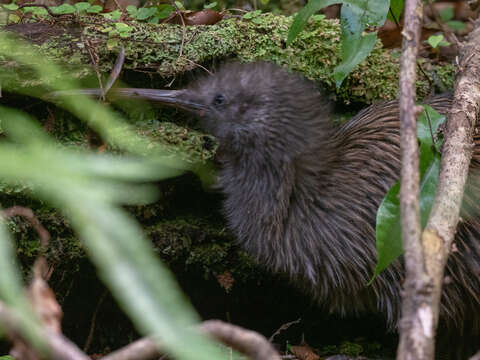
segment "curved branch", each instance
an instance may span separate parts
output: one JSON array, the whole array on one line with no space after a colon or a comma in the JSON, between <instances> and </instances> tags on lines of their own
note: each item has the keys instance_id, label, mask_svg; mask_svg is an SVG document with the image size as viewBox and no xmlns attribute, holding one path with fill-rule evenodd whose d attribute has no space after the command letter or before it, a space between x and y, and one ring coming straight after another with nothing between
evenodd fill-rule
<instances>
[{"instance_id":1,"label":"curved branch","mask_svg":"<svg viewBox=\"0 0 480 360\"><path fill-rule=\"evenodd\" d=\"M249 330L218 320L209 320L202 323L199 327L200 331L218 340L227 346L229 346L254 360L281 360L277 352L264 336L254 331ZM102 358L101 360L148 360L158 358L161 354L161 346L151 338L142 338Z\"/></svg>"}]
</instances>

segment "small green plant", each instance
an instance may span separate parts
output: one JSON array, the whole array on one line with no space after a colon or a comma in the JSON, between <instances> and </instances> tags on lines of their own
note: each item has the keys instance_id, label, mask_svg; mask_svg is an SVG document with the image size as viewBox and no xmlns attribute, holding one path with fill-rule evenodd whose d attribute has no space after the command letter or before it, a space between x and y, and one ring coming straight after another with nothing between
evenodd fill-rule
<instances>
[{"instance_id":1,"label":"small green plant","mask_svg":"<svg viewBox=\"0 0 480 360\"><path fill-rule=\"evenodd\" d=\"M453 30L457 31L461 31L465 29L466 25L463 21L453 20L454 16L454 10L452 6L448 6L440 11L440 20Z\"/></svg>"},{"instance_id":2,"label":"small green plant","mask_svg":"<svg viewBox=\"0 0 480 360\"><path fill-rule=\"evenodd\" d=\"M431 35L428 39L427 41L430 46L435 49L435 48L444 46L448 46L451 45L450 42L449 42L445 40L443 35L441 34L437 34L439 35Z\"/></svg>"},{"instance_id":3,"label":"small green plant","mask_svg":"<svg viewBox=\"0 0 480 360\"><path fill-rule=\"evenodd\" d=\"M211 2L213 3L206 4L204 5L204 9L212 9L216 7L217 6L217 2Z\"/></svg>"},{"instance_id":4,"label":"small green plant","mask_svg":"<svg viewBox=\"0 0 480 360\"><path fill-rule=\"evenodd\" d=\"M126 10L130 18L134 19L138 21L146 22L151 23L159 23L159 21L168 17L176 9L172 5L168 4L161 4L151 7L146 7L138 9L132 5L127 6Z\"/></svg>"},{"instance_id":5,"label":"small green plant","mask_svg":"<svg viewBox=\"0 0 480 360\"><path fill-rule=\"evenodd\" d=\"M257 24L261 23L262 21L259 16L261 15L262 11L263 10L254 10L256 11L249 12L243 15L243 19L250 20L254 23Z\"/></svg>"}]
</instances>

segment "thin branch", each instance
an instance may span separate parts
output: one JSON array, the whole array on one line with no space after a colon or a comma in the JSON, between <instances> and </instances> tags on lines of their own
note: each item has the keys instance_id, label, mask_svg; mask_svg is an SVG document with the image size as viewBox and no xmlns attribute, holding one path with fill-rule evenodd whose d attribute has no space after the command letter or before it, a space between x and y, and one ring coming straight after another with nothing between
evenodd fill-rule
<instances>
[{"instance_id":1,"label":"thin branch","mask_svg":"<svg viewBox=\"0 0 480 360\"><path fill-rule=\"evenodd\" d=\"M93 314L91 322L90 330L84 345L83 350L86 353L88 353L93 337L96 325L96 319L101 306L106 297L108 293L105 289L99 300Z\"/></svg>"},{"instance_id":2,"label":"thin branch","mask_svg":"<svg viewBox=\"0 0 480 360\"><path fill-rule=\"evenodd\" d=\"M42 247L42 251L44 251L48 248L48 244L50 239L50 234L43 226L30 208L23 207L19 206L14 206L0 211L0 215L6 218L10 218L14 216L21 216L27 219L38 234L40 239L40 242Z\"/></svg>"},{"instance_id":3,"label":"thin branch","mask_svg":"<svg viewBox=\"0 0 480 360\"><path fill-rule=\"evenodd\" d=\"M199 327L200 331L216 339L226 345L246 355L251 359L256 360L280 360L280 356L274 348L265 337L256 332L249 330L218 320L210 320L202 323ZM102 360L148 360L158 358L161 354L161 344L151 338L143 338L128 345L123 348L113 352L100 359Z\"/></svg>"},{"instance_id":4,"label":"thin branch","mask_svg":"<svg viewBox=\"0 0 480 360\"><path fill-rule=\"evenodd\" d=\"M87 356L74 344L60 333L55 333L46 329L42 333L48 345L49 345L52 356L50 357L53 359L84 360L92 360ZM11 337L28 345L28 342L20 335L19 326L20 322L15 313L0 301L0 322L6 329Z\"/></svg>"},{"instance_id":5,"label":"thin branch","mask_svg":"<svg viewBox=\"0 0 480 360\"><path fill-rule=\"evenodd\" d=\"M447 121L442 152L441 165L436 194L428 222L422 237L425 254L425 268L432 282L429 286L433 286L431 303L435 326L438 319L439 305L443 280L444 268L451 249L459 218L465 184L468 176L469 166L473 150L473 133L480 107L480 19L474 23L475 28L469 35L467 41L462 47L454 87L454 96L451 110L447 115Z\"/></svg>"},{"instance_id":6,"label":"thin branch","mask_svg":"<svg viewBox=\"0 0 480 360\"><path fill-rule=\"evenodd\" d=\"M416 131L416 117L420 111L419 107L415 105L416 93L415 85L417 57L420 40L421 21L423 9L421 0L406 0L405 5L401 67L399 90L400 94L401 159L402 163L400 200L402 224L402 238L405 255L406 278L404 286L405 293L402 304L402 318L400 324L400 342L397 354L397 360L414 359L430 359L433 355L433 346L432 325L424 325L424 328L419 328L422 324L418 322L417 311L421 310L417 291L419 287L419 279L424 280L423 257L423 252L421 242L421 231L419 205L419 155Z\"/></svg>"},{"instance_id":7,"label":"thin branch","mask_svg":"<svg viewBox=\"0 0 480 360\"><path fill-rule=\"evenodd\" d=\"M281 333L281 332L286 330L291 326L295 324L297 324L301 322L301 318L298 319L287 323L286 323L282 325L272 334L268 340L270 341L268 342L273 342L274 338Z\"/></svg>"},{"instance_id":8,"label":"thin branch","mask_svg":"<svg viewBox=\"0 0 480 360\"><path fill-rule=\"evenodd\" d=\"M118 78L120 74L124 64L125 58L125 49L123 45L122 45L119 53L116 60L104 89L103 90L103 96L105 97L111 88Z\"/></svg>"},{"instance_id":9,"label":"thin branch","mask_svg":"<svg viewBox=\"0 0 480 360\"><path fill-rule=\"evenodd\" d=\"M186 26L185 21L182 14L174 0L170 0L170 1L172 5L175 9L177 16L179 16L182 23L182 34L181 45L179 53L179 58L181 58L183 54L183 50L185 41L186 33Z\"/></svg>"}]
</instances>

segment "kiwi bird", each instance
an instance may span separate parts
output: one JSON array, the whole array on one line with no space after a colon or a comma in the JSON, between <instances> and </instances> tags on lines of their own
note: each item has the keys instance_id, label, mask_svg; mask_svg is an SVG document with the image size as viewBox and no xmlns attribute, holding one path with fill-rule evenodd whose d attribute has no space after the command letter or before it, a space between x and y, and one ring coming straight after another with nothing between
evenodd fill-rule
<instances>
[{"instance_id":1,"label":"kiwi bird","mask_svg":"<svg viewBox=\"0 0 480 360\"><path fill-rule=\"evenodd\" d=\"M375 237L376 212L387 191L399 179L400 163L398 101L392 101L370 106L341 126L333 126L330 118L331 108L326 96L312 82L270 63L229 63L183 90L113 89L109 96L147 99L155 102L178 107L196 114L205 130L215 136L219 141L218 156L220 164L218 183L225 196L223 207L229 226L245 249L260 262L274 271L285 273L297 284L301 284L321 306L332 312L344 314L358 314L364 312L381 312L392 329L397 325L401 304L401 287L404 275L402 259L395 261L367 287L377 260ZM477 171L480 165L480 143L476 142L459 225L456 233L455 248L448 261L441 305L439 334L456 334L458 345L449 343L457 352L452 358L459 359L480 346L480 207L476 194L480 194L480 176ZM441 113L447 113L451 103L449 96L440 96L425 102ZM83 90L87 93L98 94L98 90Z\"/></svg>"}]
</instances>

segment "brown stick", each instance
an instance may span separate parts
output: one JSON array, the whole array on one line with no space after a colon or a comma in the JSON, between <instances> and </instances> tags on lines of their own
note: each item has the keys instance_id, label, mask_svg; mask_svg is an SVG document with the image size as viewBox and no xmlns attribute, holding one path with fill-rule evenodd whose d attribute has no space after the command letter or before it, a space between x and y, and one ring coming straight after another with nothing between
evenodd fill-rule
<instances>
[{"instance_id":1,"label":"brown stick","mask_svg":"<svg viewBox=\"0 0 480 360\"><path fill-rule=\"evenodd\" d=\"M43 252L47 249L50 237L49 233L43 226L30 208L23 207L19 206L14 206L9 208L5 209L0 212L0 215L6 218L10 218L14 216L20 216L24 217L29 220L30 223L35 230L38 233Z\"/></svg>"},{"instance_id":2,"label":"brown stick","mask_svg":"<svg viewBox=\"0 0 480 360\"><path fill-rule=\"evenodd\" d=\"M63 359L74 360L92 360L87 356L74 344L60 333L56 333L45 329L42 333L46 341L50 348L51 354L51 358L57 360ZM28 342L19 335L18 327L19 321L13 312L4 304L0 300L0 323L6 328L8 332L14 339L28 344Z\"/></svg>"},{"instance_id":3,"label":"brown stick","mask_svg":"<svg viewBox=\"0 0 480 360\"><path fill-rule=\"evenodd\" d=\"M461 57L456 78L454 98L451 111L447 116L447 124L440 172L436 196L426 228L422 235L421 245L415 244L416 253L406 253L407 278L405 284L405 296L402 310L401 333L397 359L432 359L434 355L434 339L439 313L439 308L444 269L453 240L459 218L459 214L473 148L472 143L473 129L480 106L480 23L477 19L474 31L469 35L467 43L461 49ZM424 259L418 255L423 253Z\"/></svg>"},{"instance_id":4,"label":"brown stick","mask_svg":"<svg viewBox=\"0 0 480 360\"><path fill-rule=\"evenodd\" d=\"M438 321L439 307L443 281L444 270L453 241L458 222L465 184L467 179L470 161L472 156L473 146L472 137L480 106L480 20L476 20L474 29L469 35L467 41L462 47L454 87L454 97L451 110L447 115L447 122L439 177L436 195L427 225L422 236L423 247L426 256L424 265L431 283L424 285L432 288L431 295L428 305L431 309L435 329Z\"/></svg>"},{"instance_id":5,"label":"brown stick","mask_svg":"<svg viewBox=\"0 0 480 360\"><path fill-rule=\"evenodd\" d=\"M256 360L280 360L280 356L274 348L265 337L256 332L249 330L218 320L210 320L202 323L199 327L201 331L228 346L246 355L251 359ZM161 354L161 346L151 338L142 338L102 358L101 360L148 360L158 358Z\"/></svg>"},{"instance_id":6,"label":"brown stick","mask_svg":"<svg viewBox=\"0 0 480 360\"><path fill-rule=\"evenodd\" d=\"M416 75L416 61L420 39L421 22L423 9L421 0L406 0L405 5L405 25L402 33L403 37L400 82L400 115L401 137L401 161L402 159L400 200L402 223L402 238L405 255L406 279L404 286L405 292L402 304L402 317L400 325L400 342L397 353L397 360L416 359L431 359L433 347L427 346L432 341L431 326L427 326L430 332L425 333L420 327L416 311L420 309L421 299L418 295L419 279L423 279L425 275L422 263L421 229L418 199L419 195L419 156L416 129L416 115L420 112L415 103L416 95L415 87Z\"/></svg>"}]
</instances>

